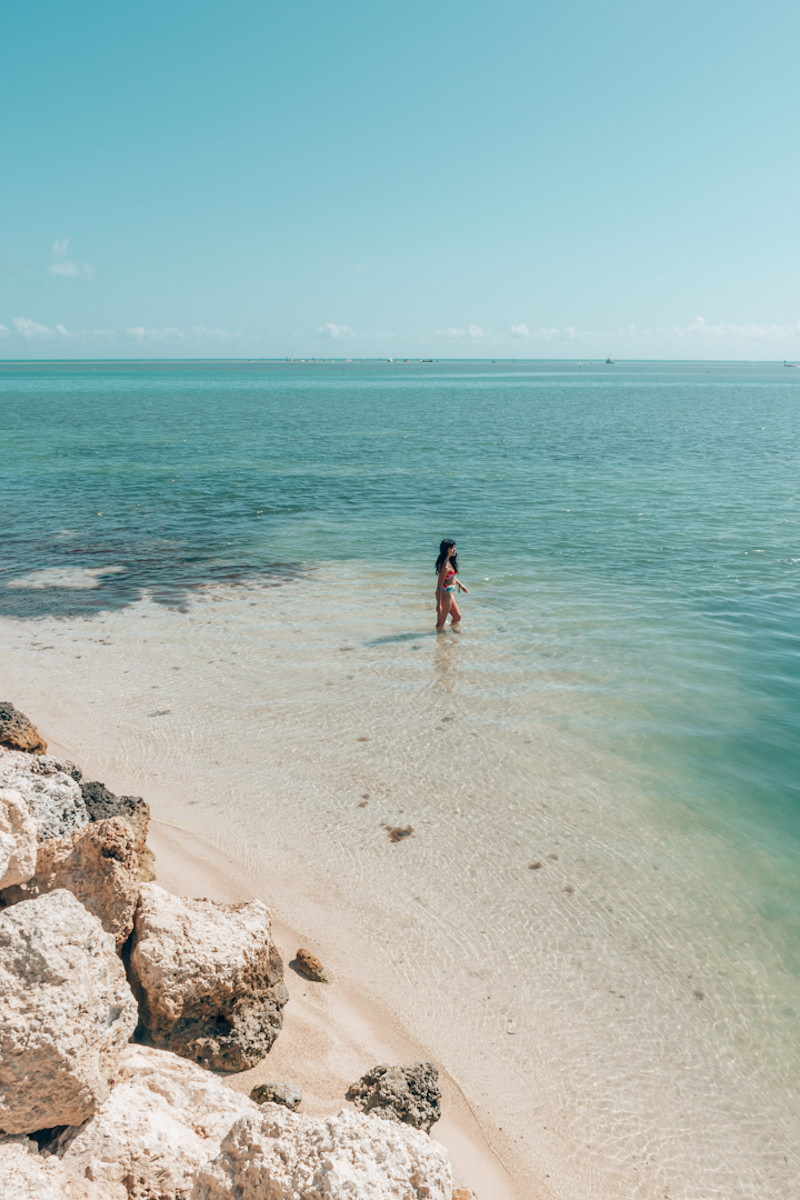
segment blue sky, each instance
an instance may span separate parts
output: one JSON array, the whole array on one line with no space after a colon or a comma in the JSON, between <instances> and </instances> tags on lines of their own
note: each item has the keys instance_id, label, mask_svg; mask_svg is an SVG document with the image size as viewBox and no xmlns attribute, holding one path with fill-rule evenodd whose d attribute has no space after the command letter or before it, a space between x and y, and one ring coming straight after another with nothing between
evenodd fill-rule
<instances>
[{"instance_id":1,"label":"blue sky","mask_svg":"<svg viewBox=\"0 0 800 1200\"><path fill-rule=\"evenodd\" d=\"M800 8L796 2L581 0L425 1L273 0L150 0L124 5L102 0L31 0L6 11L0 58L4 119L0 236L0 355L4 358L321 356L800 358L800 158L798 151Z\"/></svg>"}]
</instances>

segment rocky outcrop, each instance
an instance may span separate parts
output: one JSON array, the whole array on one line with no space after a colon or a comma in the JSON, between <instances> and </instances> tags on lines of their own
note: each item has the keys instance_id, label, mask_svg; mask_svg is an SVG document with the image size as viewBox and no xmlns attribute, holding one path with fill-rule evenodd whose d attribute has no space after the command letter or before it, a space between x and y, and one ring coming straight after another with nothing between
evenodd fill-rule
<instances>
[{"instance_id":1,"label":"rocky outcrop","mask_svg":"<svg viewBox=\"0 0 800 1200\"><path fill-rule=\"evenodd\" d=\"M36 822L38 841L66 836L88 823L89 817L78 783L70 772L74 765L44 754L36 757L21 751L0 750L0 787L12 788L21 794L30 814Z\"/></svg>"},{"instance_id":2,"label":"rocky outcrop","mask_svg":"<svg viewBox=\"0 0 800 1200\"><path fill-rule=\"evenodd\" d=\"M297 1110L302 1100L302 1095L300 1090L286 1083L274 1081L267 1081L253 1088L250 1093L250 1099L260 1105L267 1103L279 1104L293 1111Z\"/></svg>"},{"instance_id":3,"label":"rocky outcrop","mask_svg":"<svg viewBox=\"0 0 800 1200\"><path fill-rule=\"evenodd\" d=\"M32 877L35 871L37 851L37 828L20 793L13 789L0 788L0 889L23 883Z\"/></svg>"},{"instance_id":4,"label":"rocky outcrop","mask_svg":"<svg viewBox=\"0 0 800 1200\"><path fill-rule=\"evenodd\" d=\"M0 701L0 745L21 751L38 755L46 752L46 743L29 719L8 701Z\"/></svg>"},{"instance_id":5,"label":"rocky outcrop","mask_svg":"<svg viewBox=\"0 0 800 1200\"><path fill-rule=\"evenodd\" d=\"M136 1006L111 938L70 892L59 890L19 904L0 913L0 1103L0 1130L9 1133L25 1133L61 1125L78 1125L89 1117L108 1094L120 1052L136 1026Z\"/></svg>"},{"instance_id":6,"label":"rocky outcrop","mask_svg":"<svg viewBox=\"0 0 800 1200\"><path fill-rule=\"evenodd\" d=\"M24 1136L0 1139L0 1196L7 1200L127 1200L127 1192L109 1188L72 1173L58 1158L39 1154L37 1144Z\"/></svg>"},{"instance_id":7,"label":"rocky outcrop","mask_svg":"<svg viewBox=\"0 0 800 1200\"><path fill-rule=\"evenodd\" d=\"M377 1065L349 1088L346 1096L362 1110L389 1120L404 1122L429 1133L431 1126L441 1117L441 1094L438 1082L438 1069L432 1062L420 1062L410 1066Z\"/></svg>"},{"instance_id":8,"label":"rocky outcrop","mask_svg":"<svg viewBox=\"0 0 800 1200\"><path fill-rule=\"evenodd\" d=\"M39 845L33 878L21 886L8 888L0 898L7 905L62 888L69 890L78 898L88 911L98 917L104 929L114 937L117 949L121 948L132 931L135 911L139 896L139 858L135 847L133 831L125 819L116 817L84 826L67 838L49 839Z\"/></svg>"},{"instance_id":9,"label":"rocky outcrop","mask_svg":"<svg viewBox=\"0 0 800 1200\"><path fill-rule=\"evenodd\" d=\"M130 974L140 1005L144 1040L218 1070L237 1071L253 1067L267 1054L282 1025L282 1009L289 997L283 982L283 964L271 936L269 911L261 901L227 905L205 899L178 899L151 882L142 886L130 958Z\"/></svg>"},{"instance_id":10,"label":"rocky outcrop","mask_svg":"<svg viewBox=\"0 0 800 1200\"><path fill-rule=\"evenodd\" d=\"M310 1118L289 1113L284 1109L270 1106L259 1114L242 1117L229 1131L214 1162L198 1171L191 1200L312 1200L451 1200L452 1176L445 1148L413 1129L379 1123L351 1110L332 1117Z\"/></svg>"},{"instance_id":11,"label":"rocky outcrop","mask_svg":"<svg viewBox=\"0 0 800 1200\"><path fill-rule=\"evenodd\" d=\"M50 1148L57 1153L69 1171L120 1189L126 1200L194 1200L193 1180L200 1167L214 1160L232 1125L244 1115L258 1110L246 1097L234 1091L218 1077L170 1053L143 1046L128 1045L121 1054L118 1083L94 1116L82 1128L65 1130Z\"/></svg>"},{"instance_id":12,"label":"rocky outcrop","mask_svg":"<svg viewBox=\"0 0 800 1200\"><path fill-rule=\"evenodd\" d=\"M96 781L82 781L80 786L84 802L91 821L103 821L115 817L123 817L128 821L133 830L136 848L140 854L145 849L150 813L149 804L139 796L116 796L103 783Z\"/></svg>"},{"instance_id":13,"label":"rocky outcrop","mask_svg":"<svg viewBox=\"0 0 800 1200\"><path fill-rule=\"evenodd\" d=\"M123 1052L118 1083L98 1112L81 1129L65 1130L51 1146L67 1171L112 1189L122 1188L126 1200L364 1200L451 1200L452 1179L445 1149L418 1132L398 1126L387 1127L351 1111L323 1119L298 1116L271 1104L260 1109L217 1077L169 1053L142 1046L130 1046Z\"/></svg>"}]
</instances>

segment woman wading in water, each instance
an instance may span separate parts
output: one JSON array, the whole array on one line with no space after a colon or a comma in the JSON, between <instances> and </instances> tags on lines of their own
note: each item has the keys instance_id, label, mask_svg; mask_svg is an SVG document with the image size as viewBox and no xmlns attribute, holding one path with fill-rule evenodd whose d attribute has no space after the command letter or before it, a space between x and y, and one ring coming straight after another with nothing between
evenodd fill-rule
<instances>
[{"instance_id":1,"label":"woman wading in water","mask_svg":"<svg viewBox=\"0 0 800 1200\"><path fill-rule=\"evenodd\" d=\"M440 549L435 568L438 576L436 592L437 610L437 632L442 630L449 614L453 625L461 621L461 612L455 597L456 589L466 594L468 590L457 578L458 567L456 545L454 541L445 538L440 544Z\"/></svg>"}]
</instances>

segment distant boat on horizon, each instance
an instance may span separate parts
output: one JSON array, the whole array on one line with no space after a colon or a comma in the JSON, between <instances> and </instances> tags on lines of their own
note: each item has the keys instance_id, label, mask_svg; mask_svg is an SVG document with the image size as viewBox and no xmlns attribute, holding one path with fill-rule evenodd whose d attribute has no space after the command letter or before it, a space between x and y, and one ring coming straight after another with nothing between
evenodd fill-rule
<instances>
[{"instance_id":1,"label":"distant boat on horizon","mask_svg":"<svg viewBox=\"0 0 800 1200\"><path fill-rule=\"evenodd\" d=\"M606 360L606 364L611 365L615 364L614 363L614 358L609 355Z\"/></svg>"},{"instance_id":2,"label":"distant boat on horizon","mask_svg":"<svg viewBox=\"0 0 800 1200\"><path fill-rule=\"evenodd\" d=\"M800 364L791 362L784 360L784 367L795 368L800 368Z\"/></svg>"}]
</instances>

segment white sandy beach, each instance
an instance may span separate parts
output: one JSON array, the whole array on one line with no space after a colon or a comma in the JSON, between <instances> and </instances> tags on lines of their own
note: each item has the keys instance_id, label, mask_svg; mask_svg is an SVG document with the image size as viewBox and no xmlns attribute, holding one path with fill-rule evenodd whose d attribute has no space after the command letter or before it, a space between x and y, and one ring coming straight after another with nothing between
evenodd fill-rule
<instances>
[{"instance_id":1,"label":"white sandy beach","mask_svg":"<svg viewBox=\"0 0 800 1200\"><path fill-rule=\"evenodd\" d=\"M727 933L716 906L712 834L702 828L633 827L631 809L616 809L608 783L614 764L598 762L570 736L568 699L537 697L521 715L480 699L480 632L436 640L427 634L428 612L398 590L395 608L364 635L362 609L348 605L351 579L322 573L297 587L209 590L184 613L146 603L88 620L3 621L4 695L29 715L53 744L118 793L141 793L151 803L159 879L174 892L229 898L259 894L275 913L278 942L287 962L303 944L330 968L336 982L325 988L290 974L286 1026L268 1060L236 1086L278 1076L301 1086L306 1112L337 1110L347 1085L377 1061L432 1058L445 1077L445 1117L434 1132L451 1150L459 1179L483 1200L545 1197L722 1200L792 1200L797 1168L788 998L795 987L755 925L747 933L748 879L730 903ZM393 845L386 826L413 826L413 836ZM324 601L328 620L315 621Z\"/></svg>"}]
</instances>

